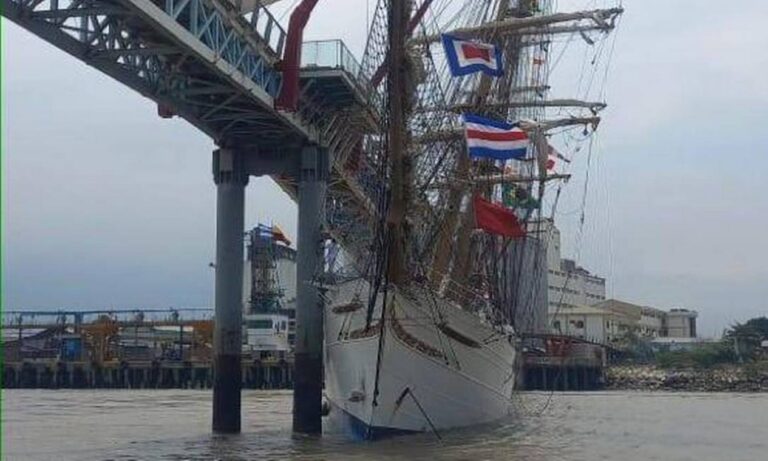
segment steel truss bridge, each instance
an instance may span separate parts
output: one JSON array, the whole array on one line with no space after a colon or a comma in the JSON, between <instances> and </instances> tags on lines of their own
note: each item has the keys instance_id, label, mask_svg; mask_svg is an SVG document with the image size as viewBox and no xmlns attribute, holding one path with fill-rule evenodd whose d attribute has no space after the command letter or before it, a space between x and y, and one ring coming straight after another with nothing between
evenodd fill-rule
<instances>
[{"instance_id":1,"label":"steel truss bridge","mask_svg":"<svg viewBox=\"0 0 768 461\"><path fill-rule=\"evenodd\" d=\"M363 133L376 124L368 99L375 97L358 64L340 40L303 43L303 67L300 76L300 105L296 112L277 111L274 104L284 82L279 66L285 52L286 33L267 9L256 1L247 9L225 0L1 0L4 16L41 38L156 102L160 117L181 116L211 137L218 146L235 149L245 154L249 172L256 175L270 174L293 199L298 200L297 184L291 177L299 168L299 149L308 142L330 150L334 174L328 204L328 221L345 225L333 227L347 230L347 235L334 235L349 248L355 248L369 231L363 224L374 210L373 187L365 182L365 171L350 176L344 169L350 153L357 147Z\"/></svg>"},{"instance_id":2,"label":"steel truss bridge","mask_svg":"<svg viewBox=\"0 0 768 461\"><path fill-rule=\"evenodd\" d=\"M340 166L353 146L349 142L349 124L371 126L371 118L360 117L367 103L367 83L360 76L360 67L341 41L309 42L304 44L306 66L301 73L301 106L296 113L275 110L275 101L282 86L282 72L277 69L285 51L286 33L267 9L256 0L247 11L225 0L1 0L4 16L41 38L156 102L161 117L181 116L212 138L219 146L235 148L273 160L284 157L287 149L311 142L334 150L334 162ZM280 172L273 166L261 172Z\"/></svg>"},{"instance_id":3,"label":"steel truss bridge","mask_svg":"<svg viewBox=\"0 0 768 461\"><path fill-rule=\"evenodd\" d=\"M317 140L317 132L293 115L274 110L274 100L280 89L282 76L275 66L282 56L286 34L267 9L256 3L252 11L242 14L231 3L208 0L2 0L3 15L43 39L158 103L162 116L180 115L218 142L271 149L297 135L313 141Z\"/></svg>"},{"instance_id":4,"label":"steel truss bridge","mask_svg":"<svg viewBox=\"0 0 768 461\"><path fill-rule=\"evenodd\" d=\"M361 224L356 237L368 231L363 215L373 211L369 194L353 175L344 174L348 155L359 147L362 134L377 124L369 99L374 93L361 75L360 66L340 41L301 43L301 26L286 33L267 9L257 0L2 0L2 15L51 44L157 103L159 117L180 116L211 137L219 148L213 154L214 181L217 186L216 304L214 345L217 367L214 388L214 431L237 432L240 428L239 384L239 361L241 332L244 190L250 175L270 175L299 204L297 338L307 338L296 345L297 369L307 369L303 380L297 374L296 405L312 406L319 401L322 383L322 319L313 308L320 300L311 282L322 257L322 227L335 220ZM318 432L321 416L296 410L303 419L294 425L301 432ZM286 111L274 108L288 87L300 104ZM297 11L311 9L318 0L303 0ZM295 56L305 49L305 67ZM294 68L295 79L284 81Z\"/></svg>"}]
</instances>

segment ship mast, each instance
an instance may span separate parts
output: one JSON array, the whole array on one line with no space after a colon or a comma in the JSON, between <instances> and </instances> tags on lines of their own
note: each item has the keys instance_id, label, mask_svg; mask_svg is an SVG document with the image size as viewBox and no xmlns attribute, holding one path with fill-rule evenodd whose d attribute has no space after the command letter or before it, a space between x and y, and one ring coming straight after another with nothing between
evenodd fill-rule
<instances>
[{"instance_id":1,"label":"ship mast","mask_svg":"<svg viewBox=\"0 0 768 461\"><path fill-rule=\"evenodd\" d=\"M409 104L407 66L405 44L410 0L391 0L388 25L389 57L387 61L388 73L387 95L388 99L388 149L390 172L391 197L387 221L388 231L388 257L387 275L389 282L397 285L407 280L406 241L407 236L406 225L407 204L410 186L410 166L406 148L406 123Z\"/></svg>"},{"instance_id":2,"label":"ship mast","mask_svg":"<svg viewBox=\"0 0 768 461\"><path fill-rule=\"evenodd\" d=\"M459 193L452 193L449 199L452 201L450 210L457 215L449 216L451 225L458 221L459 226L455 244L456 250L453 255L454 263L448 276L450 282L463 286L467 284L468 279L471 268L471 233L474 226L474 211L470 202L464 212L460 214L460 204L465 194ZM491 90L492 82L490 78L484 75L481 79L476 93L473 99L473 103L478 105L483 103L487 98ZM468 155L460 155L457 165L456 177L465 178L469 176L470 166ZM446 272L446 267L450 261L442 257L435 261L436 266L435 272L436 276ZM499 2L495 14L496 21L500 21L507 15L507 9L503 2ZM441 235L440 253L444 252L450 244L451 235L447 234ZM493 33L490 38L492 39L497 36ZM465 299L457 299L461 304Z\"/></svg>"}]
</instances>

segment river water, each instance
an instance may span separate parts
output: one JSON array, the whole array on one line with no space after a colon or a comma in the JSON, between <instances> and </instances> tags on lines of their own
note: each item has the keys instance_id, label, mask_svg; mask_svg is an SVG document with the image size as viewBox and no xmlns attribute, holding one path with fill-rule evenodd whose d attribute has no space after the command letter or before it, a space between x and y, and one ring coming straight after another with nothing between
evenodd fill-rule
<instances>
[{"instance_id":1,"label":"river water","mask_svg":"<svg viewBox=\"0 0 768 461\"><path fill-rule=\"evenodd\" d=\"M237 436L214 436L209 433L211 391L165 390L140 391L128 390L4 390L2 399L3 460L45 461L84 460L262 460L266 459L327 460L419 459L432 460L543 460L618 460L627 461L728 460L768 461L768 394L718 394L613 392L583 393L525 393L517 397L518 416L513 420L485 427L441 433L442 441L433 434L407 436L374 442L350 442L334 433L320 439L292 438L290 432L291 392L245 391L243 401L243 433Z\"/></svg>"}]
</instances>

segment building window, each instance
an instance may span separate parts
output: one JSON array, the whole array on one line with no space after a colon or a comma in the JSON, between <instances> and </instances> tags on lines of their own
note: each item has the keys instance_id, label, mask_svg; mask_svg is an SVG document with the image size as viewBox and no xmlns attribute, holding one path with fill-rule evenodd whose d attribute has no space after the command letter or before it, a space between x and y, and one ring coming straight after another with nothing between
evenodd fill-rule
<instances>
[{"instance_id":1,"label":"building window","mask_svg":"<svg viewBox=\"0 0 768 461\"><path fill-rule=\"evenodd\" d=\"M583 329L584 327L584 322L581 320L577 321L576 322L576 327L580 329Z\"/></svg>"},{"instance_id":2,"label":"building window","mask_svg":"<svg viewBox=\"0 0 768 461\"><path fill-rule=\"evenodd\" d=\"M247 328L260 329L269 329L273 327L273 323L271 319L260 319L258 320L250 320L246 322Z\"/></svg>"}]
</instances>

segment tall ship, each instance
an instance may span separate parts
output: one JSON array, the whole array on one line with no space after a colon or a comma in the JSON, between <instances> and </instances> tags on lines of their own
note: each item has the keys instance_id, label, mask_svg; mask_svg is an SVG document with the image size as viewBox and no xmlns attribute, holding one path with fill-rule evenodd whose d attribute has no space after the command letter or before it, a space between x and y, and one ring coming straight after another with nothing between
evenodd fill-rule
<instances>
[{"instance_id":1,"label":"tall ship","mask_svg":"<svg viewBox=\"0 0 768 461\"><path fill-rule=\"evenodd\" d=\"M329 190L325 211L328 235L324 268L318 268L316 281L324 296L325 392L333 419L357 436L368 439L390 434L438 431L495 421L512 415L515 391L519 378L524 335L545 331L547 314L546 247L550 211L556 206L559 191L548 202L546 193L570 177L555 167L572 160L553 146L553 136L575 130L587 135L597 128L604 103L550 97L549 69L568 47L559 45L560 56L552 56L556 45L577 40L602 51L623 10L618 8L554 13L552 0L379 0L373 10L367 43L356 81L366 99L362 109L344 114L327 122L336 180Z\"/></svg>"}]
</instances>

